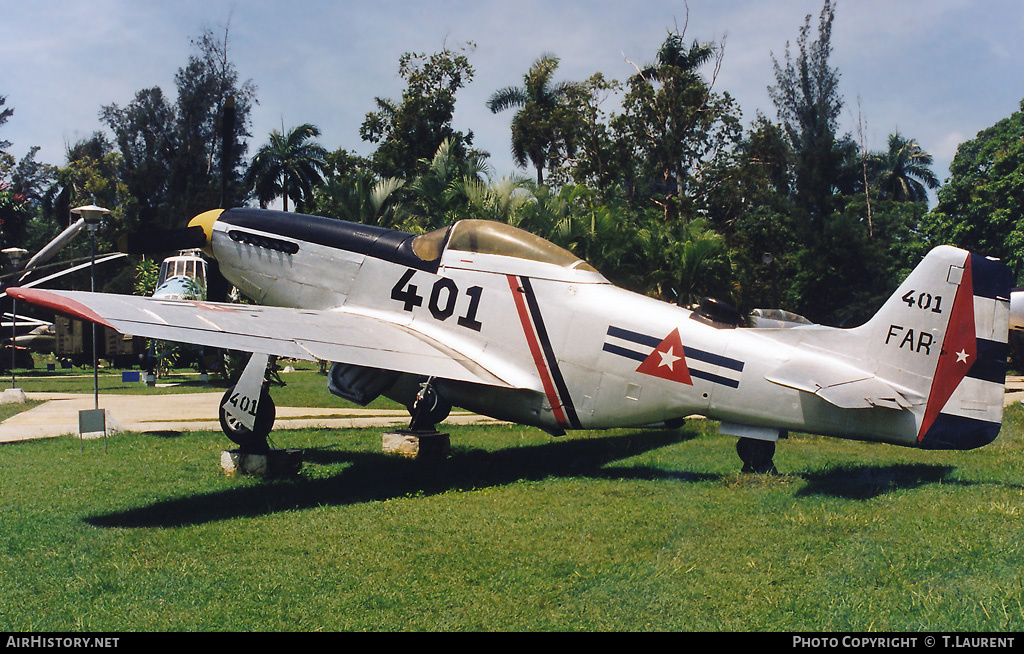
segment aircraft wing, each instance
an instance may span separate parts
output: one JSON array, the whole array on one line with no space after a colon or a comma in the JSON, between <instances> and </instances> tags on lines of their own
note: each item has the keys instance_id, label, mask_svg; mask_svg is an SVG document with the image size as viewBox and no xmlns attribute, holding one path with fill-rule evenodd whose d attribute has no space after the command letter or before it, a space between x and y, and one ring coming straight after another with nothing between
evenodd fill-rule
<instances>
[{"instance_id":1,"label":"aircraft wing","mask_svg":"<svg viewBox=\"0 0 1024 654\"><path fill-rule=\"evenodd\" d=\"M884 381L872 375L835 362L791 361L775 369L764 377L770 382L816 395L832 404L841 408L861 408L882 407L899 410L908 409L913 405L905 396Z\"/></svg>"},{"instance_id":2,"label":"aircraft wing","mask_svg":"<svg viewBox=\"0 0 1024 654\"><path fill-rule=\"evenodd\" d=\"M311 310L276 307L179 300L101 293L11 288L8 292L12 297L52 309L57 312L107 326L123 334L234 350L263 353L279 357L339 362L509 388L534 386L523 382L522 375L511 369L498 373L493 362L486 366L436 339L408 327L373 317L337 310Z\"/></svg>"}]
</instances>

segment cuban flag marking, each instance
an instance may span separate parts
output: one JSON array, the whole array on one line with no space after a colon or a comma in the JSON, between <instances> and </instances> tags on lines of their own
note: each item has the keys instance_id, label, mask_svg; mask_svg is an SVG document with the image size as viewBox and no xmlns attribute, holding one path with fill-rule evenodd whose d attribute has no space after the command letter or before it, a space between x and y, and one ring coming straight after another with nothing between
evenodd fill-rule
<instances>
[{"instance_id":1,"label":"cuban flag marking","mask_svg":"<svg viewBox=\"0 0 1024 654\"><path fill-rule=\"evenodd\" d=\"M640 362L636 372L692 386L697 379L732 388L738 388L744 362L682 344L678 329L674 329L664 339L614 326L609 326L603 348L605 352Z\"/></svg>"},{"instance_id":2,"label":"cuban flag marking","mask_svg":"<svg viewBox=\"0 0 1024 654\"><path fill-rule=\"evenodd\" d=\"M959 281L934 374L918 436L920 446L933 449L969 449L989 443L998 435L1001 423L1006 364L1009 350L1005 320L1009 313L1010 271L1004 264L970 253L959 271Z\"/></svg>"}]
</instances>

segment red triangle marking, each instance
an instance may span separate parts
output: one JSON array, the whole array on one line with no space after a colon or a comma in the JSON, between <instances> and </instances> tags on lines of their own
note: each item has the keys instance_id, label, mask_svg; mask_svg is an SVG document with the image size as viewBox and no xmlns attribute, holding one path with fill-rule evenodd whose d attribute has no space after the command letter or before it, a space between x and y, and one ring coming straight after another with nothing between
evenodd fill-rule
<instances>
[{"instance_id":1,"label":"red triangle marking","mask_svg":"<svg viewBox=\"0 0 1024 654\"><path fill-rule=\"evenodd\" d=\"M693 384L685 360L684 350L677 328L667 336L637 368L636 372L689 385Z\"/></svg>"},{"instance_id":2,"label":"red triangle marking","mask_svg":"<svg viewBox=\"0 0 1024 654\"><path fill-rule=\"evenodd\" d=\"M956 294L935 371L923 421L918 437L919 442L931 427L934 421L974 363L977 357L976 329L974 315L974 297L972 271L968 255L960 285Z\"/></svg>"}]
</instances>

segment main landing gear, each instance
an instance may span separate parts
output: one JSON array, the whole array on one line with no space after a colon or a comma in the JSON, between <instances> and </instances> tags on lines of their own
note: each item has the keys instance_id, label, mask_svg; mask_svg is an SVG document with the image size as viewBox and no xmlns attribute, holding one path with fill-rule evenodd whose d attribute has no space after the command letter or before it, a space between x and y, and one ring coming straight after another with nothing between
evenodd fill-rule
<instances>
[{"instance_id":1,"label":"main landing gear","mask_svg":"<svg viewBox=\"0 0 1024 654\"><path fill-rule=\"evenodd\" d=\"M421 384L410 410L411 421L408 431L414 433L436 433L436 424L446 419L452 408L451 404L441 398L434 387L434 378L429 378Z\"/></svg>"},{"instance_id":2,"label":"main landing gear","mask_svg":"<svg viewBox=\"0 0 1024 654\"><path fill-rule=\"evenodd\" d=\"M237 418L233 416L225 409L225 405L229 405L232 401L238 402L239 396L235 386L231 386L223 395L219 411L219 419L221 427L227 437L238 446L243 453L262 454L269 452L269 445L267 439L273 427L276 417L276 407L266 387L261 390L254 418L253 428L249 429Z\"/></svg>"},{"instance_id":3,"label":"main landing gear","mask_svg":"<svg viewBox=\"0 0 1024 654\"><path fill-rule=\"evenodd\" d=\"M222 398L219 410L219 419L222 429L231 441L239 445L241 452L248 454L263 454L269 452L268 437L276 417L276 408L269 394L266 376L271 363L271 358L268 354L253 353L237 383L226 391Z\"/></svg>"},{"instance_id":4,"label":"main landing gear","mask_svg":"<svg viewBox=\"0 0 1024 654\"><path fill-rule=\"evenodd\" d=\"M774 441L748 438L739 438L736 447L737 453L743 462L742 472L760 474L779 474L773 462L773 458L776 446Z\"/></svg>"}]
</instances>

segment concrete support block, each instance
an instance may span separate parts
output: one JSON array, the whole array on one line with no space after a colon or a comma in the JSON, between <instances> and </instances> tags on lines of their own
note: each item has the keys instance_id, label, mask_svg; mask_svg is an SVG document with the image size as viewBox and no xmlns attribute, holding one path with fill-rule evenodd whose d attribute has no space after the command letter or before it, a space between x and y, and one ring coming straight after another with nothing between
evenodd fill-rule
<instances>
[{"instance_id":1,"label":"concrete support block","mask_svg":"<svg viewBox=\"0 0 1024 654\"><path fill-rule=\"evenodd\" d=\"M293 449L272 449L265 454L243 453L239 449L222 451L221 458L221 467L227 476L242 474L269 478L287 476L298 474L302 466L302 451Z\"/></svg>"},{"instance_id":2,"label":"concrete support block","mask_svg":"<svg viewBox=\"0 0 1024 654\"><path fill-rule=\"evenodd\" d=\"M450 449L450 434L435 432L396 431L383 433L382 444L384 453L395 454L416 459L435 459L442 460L448 457Z\"/></svg>"}]
</instances>

